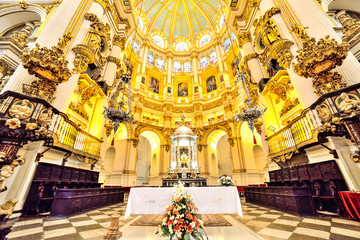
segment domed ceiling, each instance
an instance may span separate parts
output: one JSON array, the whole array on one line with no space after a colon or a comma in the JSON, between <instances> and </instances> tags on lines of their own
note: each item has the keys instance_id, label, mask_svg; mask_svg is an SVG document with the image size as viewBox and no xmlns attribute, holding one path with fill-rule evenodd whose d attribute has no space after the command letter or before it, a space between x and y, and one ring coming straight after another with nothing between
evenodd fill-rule
<instances>
[{"instance_id":1,"label":"domed ceiling","mask_svg":"<svg viewBox=\"0 0 360 240\"><path fill-rule=\"evenodd\" d=\"M224 10L220 8L227 6L228 1L218 0L145 0L142 4L142 0L136 2L136 8L141 11L143 16L145 15L147 25L146 32L150 33L156 30L161 31L166 37L169 43L172 44L177 38L182 37L187 39L194 43L199 33L203 30L209 30L213 32L217 32L216 22L223 13Z\"/></svg>"}]
</instances>

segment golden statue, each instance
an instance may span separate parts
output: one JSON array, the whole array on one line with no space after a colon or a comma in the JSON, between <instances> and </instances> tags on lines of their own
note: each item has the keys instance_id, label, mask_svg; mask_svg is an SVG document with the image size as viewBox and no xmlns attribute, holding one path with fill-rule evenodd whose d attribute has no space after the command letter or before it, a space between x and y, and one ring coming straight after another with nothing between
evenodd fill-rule
<instances>
[{"instance_id":1,"label":"golden statue","mask_svg":"<svg viewBox=\"0 0 360 240\"><path fill-rule=\"evenodd\" d=\"M180 157L181 163L181 167L183 168L186 167L184 168L189 167L187 165L188 157L184 152Z\"/></svg>"}]
</instances>

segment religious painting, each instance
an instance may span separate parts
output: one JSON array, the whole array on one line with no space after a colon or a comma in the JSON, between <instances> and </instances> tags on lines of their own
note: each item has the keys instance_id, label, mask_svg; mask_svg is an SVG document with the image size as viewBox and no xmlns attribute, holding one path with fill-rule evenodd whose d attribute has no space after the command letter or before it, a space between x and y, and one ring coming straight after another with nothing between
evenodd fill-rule
<instances>
[{"instance_id":1,"label":"religious painting","mask_svg":"<svg viewBox=\"0 0 360 240\"><path fill-rule=\"evenodd\" d=\"M167 93L169 93L170 95L171 91L171 87L167 87Z\"/></svg>"},{"instance_id":2,"label":"religious painting","mask_svg":"<svg viewBox=\"0 0 360 240\"><path fill-rule=\"evenodd\" d=\"M188 88L187 83L182 83L178 84L178 96L181 97L187 97L188 95Z\"/></svg>"},{"instance_id":3,"label":"religious painting","mask_svg":"<svg viewBox=\"0 0 360 240\"><path fill-rule=\"evenodd\" d=\"M156 93L159 93L159 81L157 79L153 78L151 78L150 82L149 91Z\"/></svg>"},{"instance_id":4,"label":"religious painting","mask_svg":"<svg viewBox=\"0 0 360 240\"><path fill-rule=\"evenodd\" d=\"M213 91L217 89L216 80L214 76L212 76L208 78L206 82L207 88L207 92L209 92Z\"/></svg>"},{"instance_id":5,"label":"religious painting","mask_svg":"<svg viewBox=\"0 0 360 240\"><path fill-rule=\"evenodd\" d=\"M223 82L224 80L224 76L222 74L220 77L220 82Z\"/></svg>"},{"instance_id":6,"label":"religious painting","mask_svg":"<svg viewBox=\"0 0 360 240\"><path fill-rule=\"evenodd\" d=\"M141 79L141 83L145 85L145 77L142 77Z\"/></svg>"},{"instance_id":7,"label":"religious painting","mask_svg":"<svg viewBox=\"0 0 360 240\"><path fill-rule=\"evenodd\" d=\"M198 94L199 90L198 86L195 86L194 91L196 94L197 92Z\"/></svg>"}]
</instances>

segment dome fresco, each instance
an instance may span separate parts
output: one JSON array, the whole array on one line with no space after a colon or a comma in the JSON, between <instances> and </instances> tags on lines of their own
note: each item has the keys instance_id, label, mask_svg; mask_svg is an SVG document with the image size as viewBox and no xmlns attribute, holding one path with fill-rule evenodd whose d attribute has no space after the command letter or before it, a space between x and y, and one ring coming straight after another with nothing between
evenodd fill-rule
<instances>
[{"instance_id":1,"label":"dome fresco","mask_svg":"<svg viewBox=\"0 0 360 240\"><path fill-rule=\"evenodd\" d=\"M158 30L164 34L168 40L170 45L178 38L186 38L194 45L196 38L201 31L207 29L213 32L219 30L215 25L216 17L221 10L219 5L224 6L228 4L227 0L223 1L215 0L159 0L155 1L151 0L144 0L143 4L141 0L140 0L135 3L137 9L143 13L143 16L146 16L148 24L146 31L150 33L153 31Z\"/></svg>"}]
</instances>

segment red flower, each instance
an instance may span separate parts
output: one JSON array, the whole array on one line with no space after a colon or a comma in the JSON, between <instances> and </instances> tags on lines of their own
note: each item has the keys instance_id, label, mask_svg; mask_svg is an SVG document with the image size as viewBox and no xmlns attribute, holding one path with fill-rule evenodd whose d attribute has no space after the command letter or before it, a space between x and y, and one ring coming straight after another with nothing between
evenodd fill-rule
<instances>
[{"instance_id":1,"label":"red flower","mask_svg":"<svg viewBox=\"0 0 360 240\"><path fill-rule=\"evenodd\" d=\"M176 224L174 227L174 231L176 232L180 232L182 227L182 225L180 224Z\"/></svg>"},{"instance_id":2,"label":"red flower","mask_svg":"<svg viewBox=\"0 0 360 240\"><path fill-rule=\"evenodd\" d=\"M175 209L175 211L174 209L172 213L175 215L178 215L179 214L178 210Z\"/></svg>"},{"instance_id":3,"label":"red flower","mask_svg":"<svg viewBox=\"0 0 360 240\"><path fill-rule=\"evenodd\" d=\"M186 231L188 233L192 233L194 231L192 227L189 225L188 224Z\"/></svg>"},{"instance_id":4,"label":"red flower","mask_svg":"<svg viewBox=\"0 0 360 240\"><path fill-rule=\"evenodd\" d=\"M181 196L176 199L174 200L177 202L181 201L182 197Z\"/></svg>"},{"instance_id":5,"label":"red flower","mask_svg":"<svg viewBox=\"0 0 360 240\"><path fill-rule=\"evenodd\" d=\"M169 218L166 225L169 226L173 224L173 220L172 220Z\"/></svg>"}]
</instances>

